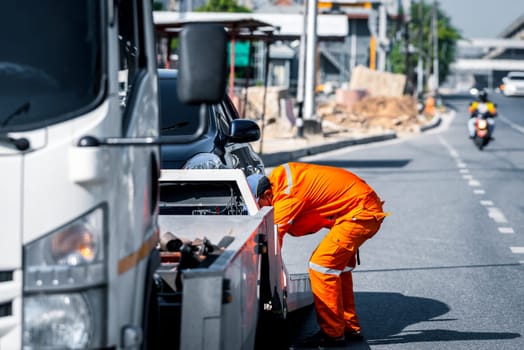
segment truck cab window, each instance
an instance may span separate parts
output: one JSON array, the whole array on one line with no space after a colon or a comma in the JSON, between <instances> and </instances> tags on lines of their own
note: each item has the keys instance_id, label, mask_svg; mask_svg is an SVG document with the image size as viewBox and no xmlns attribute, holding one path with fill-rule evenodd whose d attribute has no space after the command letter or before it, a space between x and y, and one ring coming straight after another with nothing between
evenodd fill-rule
<instances>
[{"instance_id":1,"label":"truck cab window","mask_svg":"<svg viewBox=\"0 0 524 350\"><path fill-rule=\"evenodd\" d=\"M141 0L127 0L119 2L118 9L119 26L118 28L119 32L118 36L120 53L119 62L119 88L120 102L121 106L124 111L124 119L123 123L125 129L130 118L129 113L126 109L132 102L133 90L135 85L138 83L141 71L145 70L147 54L145 55L144 29L143 25L144 17Z\"/></svg>"},{"instance_id":2,"label":"truck cab window","mask_svg":"<svg viewBox=\"0 0 524 350\"><path fill-rule=\"evenodd\" d=\"M69 0L57 0L52 2L28 1L20 2L2 1L0 5L0 30L2 34L2 45L0 49L0 132L23 131L43 127L76 117L95 107L103 94L103 71L105 63L103 57L102 19L100 1L86 0L76 1L74 7Z\"/></svg>"}]
</instances>

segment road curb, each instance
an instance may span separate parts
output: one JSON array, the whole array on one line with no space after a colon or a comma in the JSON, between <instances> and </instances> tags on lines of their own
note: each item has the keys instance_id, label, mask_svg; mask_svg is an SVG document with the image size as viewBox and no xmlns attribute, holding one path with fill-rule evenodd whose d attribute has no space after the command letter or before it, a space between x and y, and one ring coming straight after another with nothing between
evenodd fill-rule
<instances>
[{"instance_id":1,"label":"road curb","mask_svg":"<svg viewBox=\"0 0 524 350\"><path fill-rule=\"evenodd\" d=\"M437 113L428 124L425 125L420 127L420 130L423 132L439 126L442 120L440 113Z\"/></svg>"},{"instance_id":2,"label":"road curb","mask_svg":"<svg viewBox=\"0 0 524 350\"><path fill-rule=\"evenodd\" d=\"M397 137L396 132L388 132L383 134L357 138L350 138L318 145L309 146L305 148L289 151L285 151L259 154L265 166L268 167L279 165L279 164L295 160L298 158L325 152L349 146L393 139Z\"/></svg>"},{"instance_id":3,"label":"road curb","mask_svg":"<svg viewBox=\"0 0 524 350\"><path fill-rule=\"evenodd\" d=\"M304 148L295 150L266 153L259 154L266 167L272 167L287 162L295 160L298 158L318 154L345 147L356 145L389 140L397 138L396 132L388 132L378 135L344 139L337 141L328 141L323 144L308 146ZM442 120L441 116L437 113L428 124L424 125L419 129L423 132L434 128L440 125Z\"/></svg>"}]
</instances>

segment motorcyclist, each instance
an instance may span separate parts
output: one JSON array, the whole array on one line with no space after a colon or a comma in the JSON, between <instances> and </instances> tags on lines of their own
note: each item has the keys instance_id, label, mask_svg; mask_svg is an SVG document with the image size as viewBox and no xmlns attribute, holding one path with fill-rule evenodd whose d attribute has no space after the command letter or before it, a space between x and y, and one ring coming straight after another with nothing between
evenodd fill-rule
<instances>
[{"instance_id":1,"label":"motorcyclist","mask_svg":"<svg viewBox=\"0 0 524 350\"><path fill-rule=\"evenodd\" d=\"M475 124L477 113L483 113L487 112L487 119L489 135L491 135L491 139L493 139L492 135L495 127L495 123L493 118L497 116L497 111L495 103L494 103L488 99L488 93L484 90L482 90L477 94L478 100L471 102L468 108L470 114L470 118L468 121L468 126L469 136L472 140L475 135Z\"/></svg>"}]
</instances>

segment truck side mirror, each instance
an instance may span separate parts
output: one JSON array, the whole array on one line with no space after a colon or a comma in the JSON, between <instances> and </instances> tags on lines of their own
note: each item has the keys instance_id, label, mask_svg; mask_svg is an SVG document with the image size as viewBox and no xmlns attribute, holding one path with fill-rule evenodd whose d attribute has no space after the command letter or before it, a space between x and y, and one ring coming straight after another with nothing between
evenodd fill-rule
<instances>
[{"instance_id":1,"label":"truck side mirror","mask_svg":"<svg viewBox=\"0 0 524 350\"><path fill-rule=\"evenodd\" d=\"M191 23L186 25L179 35L179 61L177 87L179 98L183 103L194 104L210 104L219 103L222 99L225 93L226 85L226 66L227 62L226 58L227 38L226 31L222 25L209 23Z\"/></svg>"}]
</instances>

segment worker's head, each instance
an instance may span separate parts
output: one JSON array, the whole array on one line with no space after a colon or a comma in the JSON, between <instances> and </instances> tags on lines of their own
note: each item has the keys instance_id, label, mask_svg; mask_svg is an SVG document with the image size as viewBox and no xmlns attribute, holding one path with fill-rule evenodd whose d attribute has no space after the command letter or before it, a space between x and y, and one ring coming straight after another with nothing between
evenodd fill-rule
<instances>
[{"instance_id":1,"label":"worker's head","mask_svg":"<svg viewBox=\"0 0 524 350\"><path fill-rule=\"evenodd\" d=\"M251 191L255 197L257 202L261 207L266 206L272 206L272 198L273 198L271 189L271 185L268 178L266 176L256 173L258 174L253 174L247 177L247 180Z\"/></svg>"}]
</instances>

